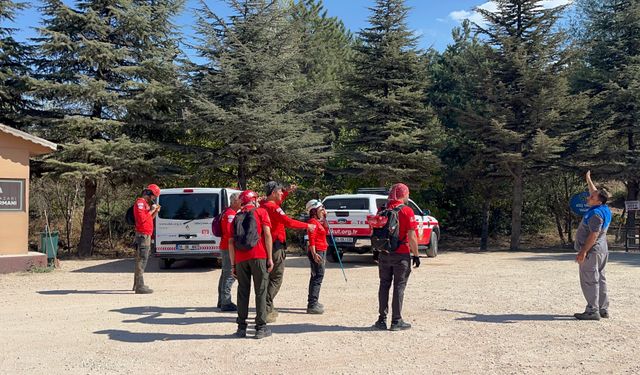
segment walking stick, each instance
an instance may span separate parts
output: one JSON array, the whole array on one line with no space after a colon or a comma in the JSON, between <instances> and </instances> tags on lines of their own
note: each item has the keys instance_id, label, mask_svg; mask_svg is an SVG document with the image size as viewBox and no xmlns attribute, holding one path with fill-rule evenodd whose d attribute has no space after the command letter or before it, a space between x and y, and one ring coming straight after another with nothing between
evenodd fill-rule
<instances>
[{"instance_id":1,"label":"walking stick","mask_svg":"<svg viewBox=\"0 0 640 375\"><path fill-rule=\"evenodd\" d=\"M326 220L327 226L329 230L330 236L332 240L334 248L335 248L336 255L338 259L343 275L346 283L348 281L347 280L344 268L342 263L339 249L337 246L335 239L333 235L333 232L330 225L329 226L328 220Z\"/></svg>"}]
</instances>

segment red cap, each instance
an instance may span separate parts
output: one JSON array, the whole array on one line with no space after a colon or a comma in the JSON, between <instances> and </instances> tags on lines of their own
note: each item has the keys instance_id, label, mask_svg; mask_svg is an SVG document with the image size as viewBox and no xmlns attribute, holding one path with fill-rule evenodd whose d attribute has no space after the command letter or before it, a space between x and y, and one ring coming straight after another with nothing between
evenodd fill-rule
<instances>
[{"instance_id":1,"label":"red cap","mask_svg":"<svg viewBox=\"0 0 640 375\"><path fill-rule=\"evenodd\" d=\"M159 197L160 195L160 189L158 185L154 184L149 184L146 189L151 191L152 192L154 196Z\"/></svg>"},{"instance_id":2,"label":"red cap","mask_svg":"<svg viewBox=\"0 0 640 375\"><path fill-rule=\"evenodd\" d=\"M403 200L403 199L408 197L409 195L409 189L405 184L401 183L397 183L392 186L389 193L388 198L390 200Z\"/></svg>"},{"instance_id":3,"label":"red cap","mask_svg":"<svg viewBox=\"0 0 640 375\"><path fill-rule=\"evenodd\" d=\"M245 190L240 193L239 198L243 205L245 205L254 202L258 196L254 191L250 190Z\"/></svg>"}]
</instances>

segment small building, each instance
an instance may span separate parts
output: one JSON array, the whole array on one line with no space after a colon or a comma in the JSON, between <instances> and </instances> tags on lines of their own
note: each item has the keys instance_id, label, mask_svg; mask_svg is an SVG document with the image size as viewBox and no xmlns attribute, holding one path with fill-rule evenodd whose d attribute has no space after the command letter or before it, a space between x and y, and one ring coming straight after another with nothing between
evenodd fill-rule
<instances>
[{"instance_id":1,"label":"small building","mask_svg":"<svg viewBox=\"0 0 640 375\"><path fill-rule=\"evenodd\" d=\"M29 186L30 172L29 163L30 157L42 155L56 151L56 144L13 128L0 124L0 273L5 273L26 270L33 266L47 266L47 255L37 252L29 252L28 242L29 234Z\"/></svg>"}]
</instances>

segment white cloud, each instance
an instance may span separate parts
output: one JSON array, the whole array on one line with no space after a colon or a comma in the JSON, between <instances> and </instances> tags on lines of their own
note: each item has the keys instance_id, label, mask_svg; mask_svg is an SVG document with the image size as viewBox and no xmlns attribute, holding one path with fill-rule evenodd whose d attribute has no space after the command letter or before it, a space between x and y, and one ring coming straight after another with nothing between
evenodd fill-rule
<instances>
[{"instance_id":1,"label":"white cloud","mask_svg":"<svg viewBox=\"0 0 640 375\"><path fill-rule=\"evenodd\" d=\"M542 2L542 6L547 9L569 4L573 2L573 0L543 0Z\"/></svg>"},{"instance_id":2,"label":"white cloud","mask_svg":"<svg viewBox=\"0 0 640 375\"><path fill-rule=\"evenodd\" d=\"M466 19L479 25L483 25L484 21L483 17L479 13L474 10L457 10L449 13L449 18L457 22L461 22ZM553 8L555 7L572 3L575 0L543 0L541 3L542 7L546 9ZM497 4L493 1L488 1L476 7L486 10L490 12L496 12L498 9Z\"/></svg>"},{"instance_id":3,"label":"white cloud","mask_svg":"<svg viewBox=\"0 0 640 375\"><path fill-rule=\"evenodd\" d=\"M476 12L472 12L465 10L460 10L456 11L452 11L449 15L450 18L456 21L462 22L465 19L469 19L472 15L472 14Z\"/></svg>"}]
</instances>

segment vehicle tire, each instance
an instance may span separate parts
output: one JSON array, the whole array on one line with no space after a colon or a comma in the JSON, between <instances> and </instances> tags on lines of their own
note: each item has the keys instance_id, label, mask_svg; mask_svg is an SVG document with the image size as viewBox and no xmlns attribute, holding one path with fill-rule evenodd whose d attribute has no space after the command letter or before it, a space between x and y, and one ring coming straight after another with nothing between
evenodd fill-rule
<instances>
[{"instance_id":1,"label":"vehicle tire","mask_svg":"<svg viewBox=\"0 0 640 375\"><path fill-rule=\"evenodd\" d=\"M431 258L437 256L438 254L438 235L433 231L432 231L429 245L426 251L427 256Z\"/></svg>"},{"instance_id":2,"label":"vehicle tire","mask_svg":"<svg viewBox=\"0 0 640 375\"><path fill-rule=\"evenodd\" d=\"M328 249L328 260L333 263L338 263L339 261L337 254L336 248L332 246L331 245ZM343 258L344 251L340 251L340 259L344 259Z\"/></svg>"},{"instance_id":3,"label":"vehicle tire","mask_svg":"<svg viewBox=\"0 0 640 375\"><path fill-rule=\"evenodd\" d=\"M172 259L164 258L158 258L159 264L159 268L162 269L169 269L173 263L173 261Z\"/></svg>"}]
</instances>

